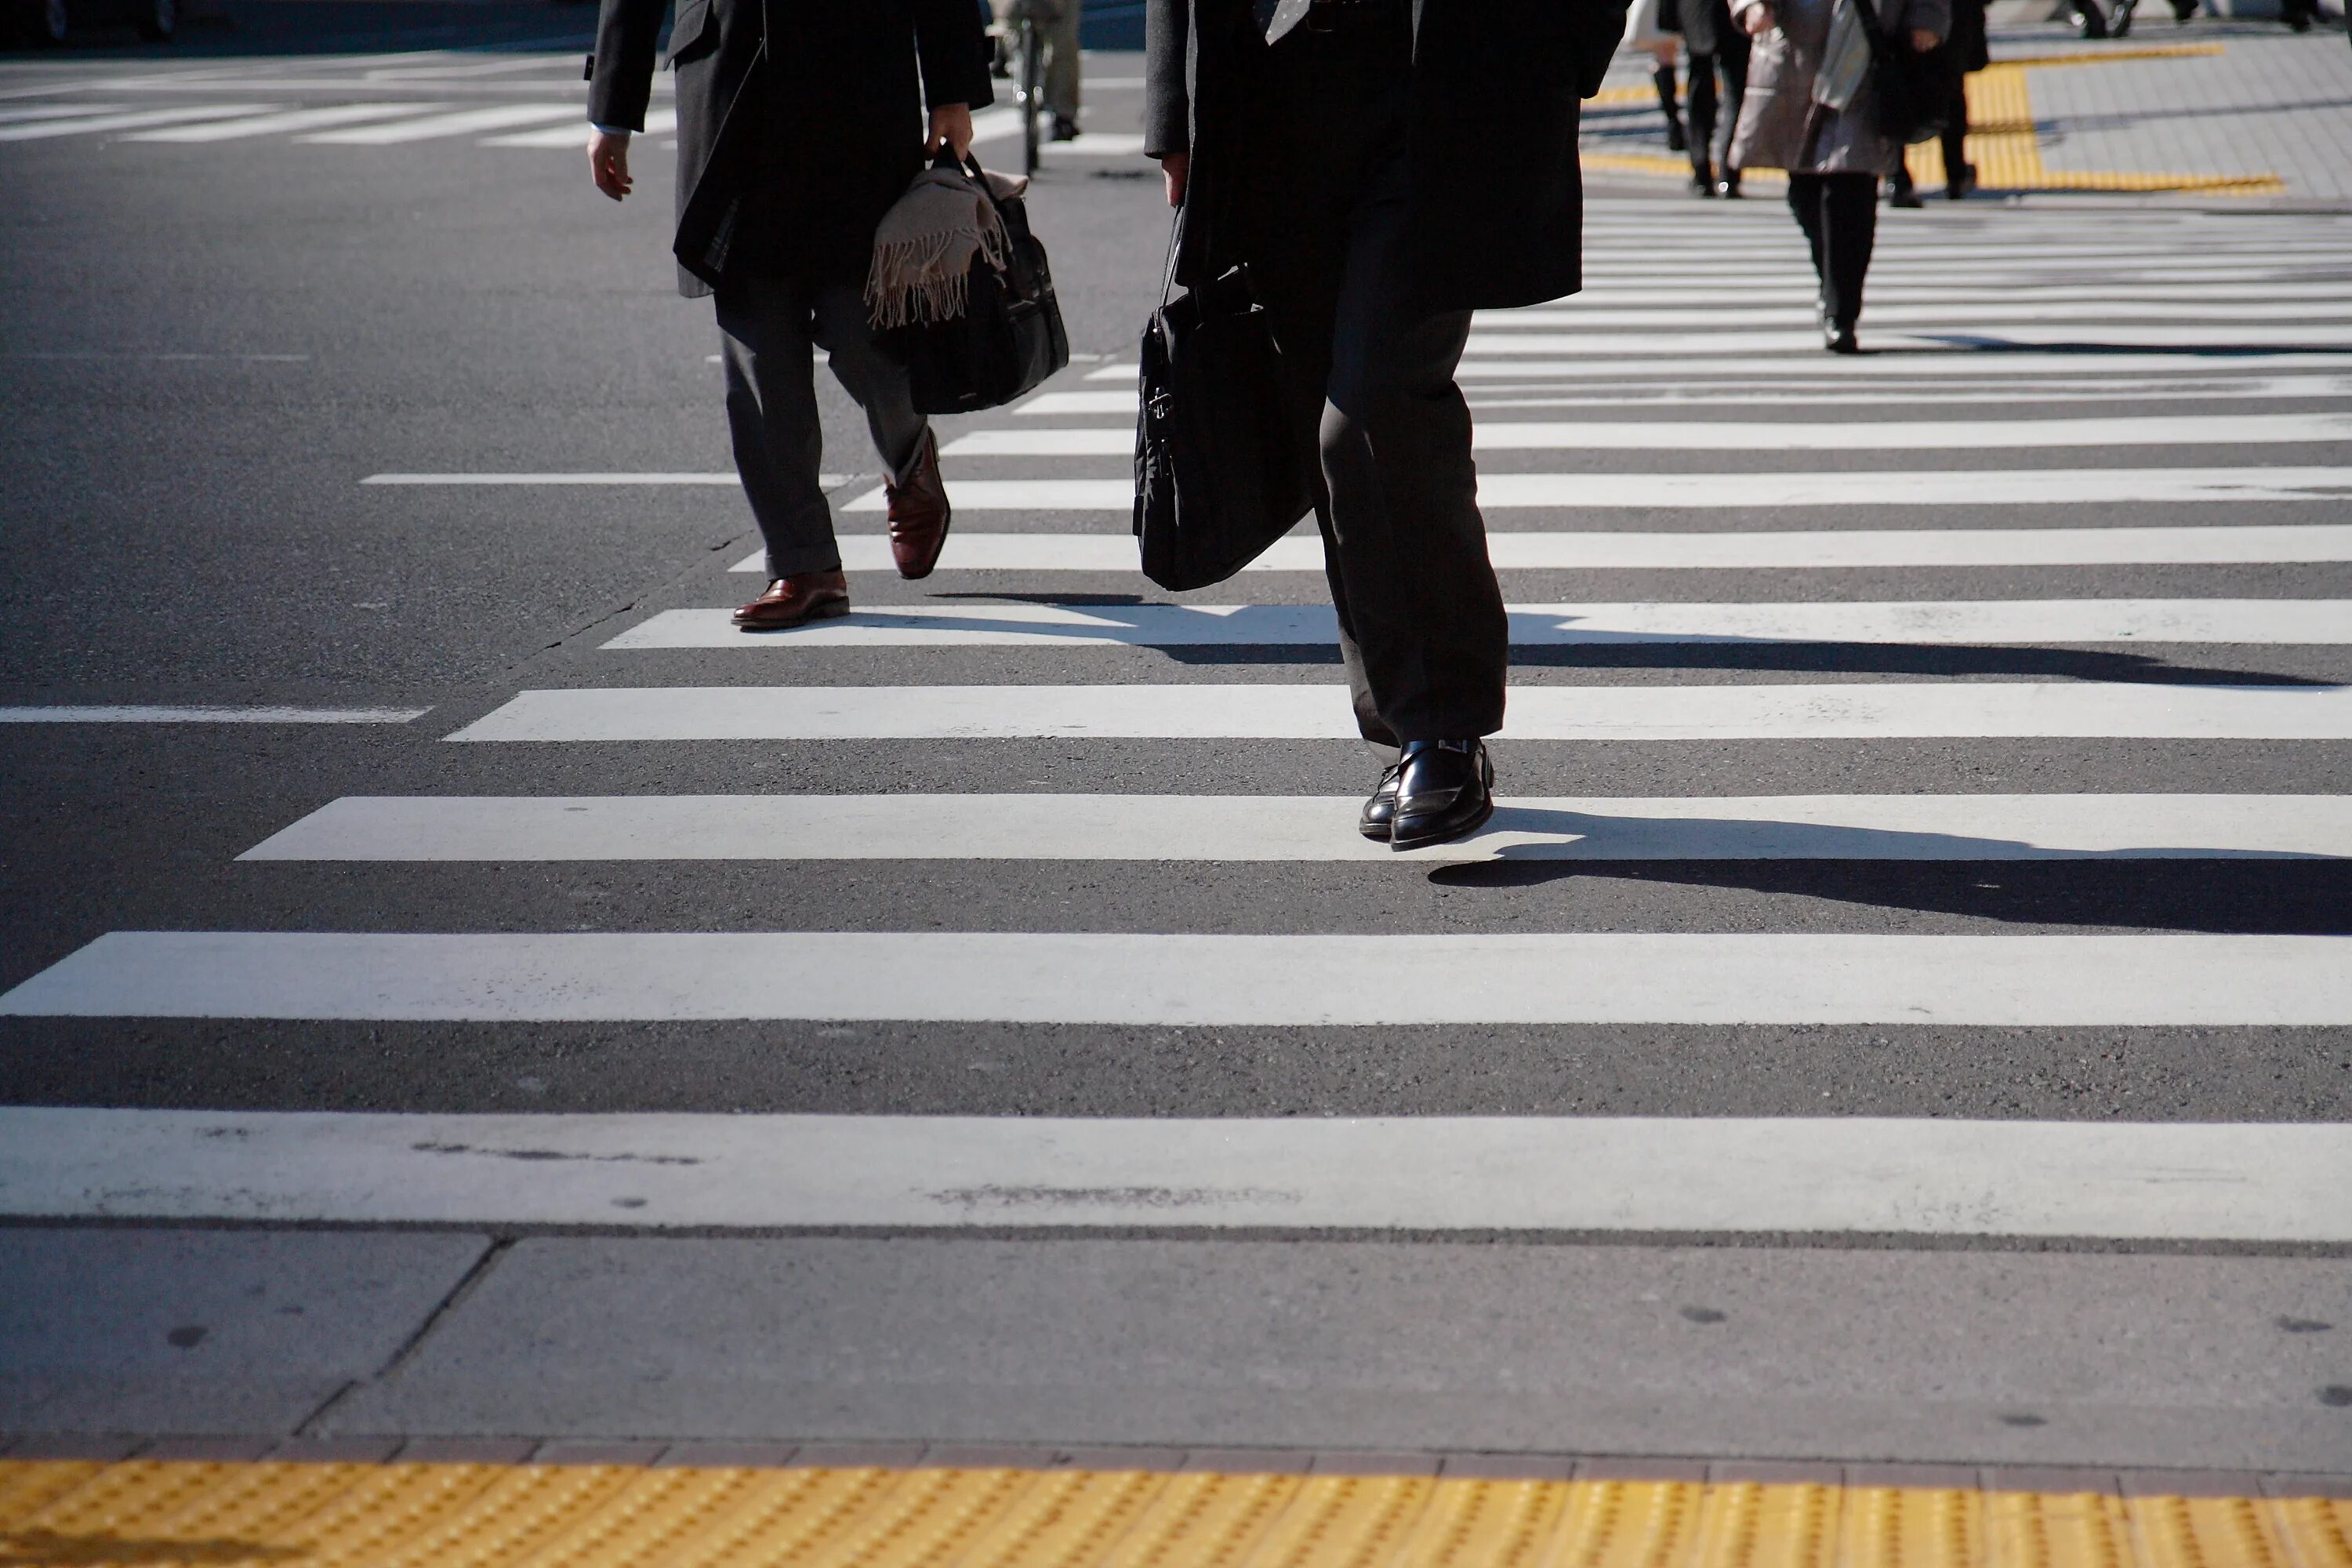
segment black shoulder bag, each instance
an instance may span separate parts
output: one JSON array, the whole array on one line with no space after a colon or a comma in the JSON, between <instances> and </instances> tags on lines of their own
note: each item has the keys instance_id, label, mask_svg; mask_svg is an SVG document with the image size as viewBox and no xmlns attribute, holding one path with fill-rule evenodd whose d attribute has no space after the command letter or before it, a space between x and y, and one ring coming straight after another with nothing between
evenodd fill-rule
<instances>
[{"instance_id":1,"label":"black shoulder bag","mask_svg":"<svg viewBox=\"0 0 2352 1568\"><path fill-rule=\"evenodd\" d=\"M1256 300L1246 268L1237 267L1171 301L1184 217L1180 208L1160 306L1146 323L1141 341L1133 523L1145 575L1163 588L1180 591L1217 584L1240 571L1293 527L1312 507L1307 444L1295 425L1280 353L1266 311Z\"/></svg>"},{"instance_id":2,"label":"black shoulder bag","mask_svg":"<svg viewBox=\"0 0 2352 1568\"><path fill-rule=\"evenodd\" d=\"M1007 265L1001 270L976 256L971 265L967 309L960 316L891 329L881 337L908 367L914 407L927 415L960 414L1002 406L1033 389L1068 363L1068 345L1044 247L1032 233L1022 199L995 197L976 159L967 156L960 164L1001 215L1010 240ZM934 164L944 168L960 166L952 152L942 148Z\"/></svg>"},{"instance_id":3,"label":"black shoulder bag","mask_svg":"<svg viewBox=\"0 0 2352 1568\"><path fill-rule=\"evenodd\" d=\"M1883 31L1874 0L1852 0L1864 25L1871 58L1876 122L1879 130L1900 146L1922 142L1941 135L1949 124L1949 104L1959 85L1948 39L1924 52L1910 49L1906 39L1890 39Z\"/></svg>"}]
</instances>

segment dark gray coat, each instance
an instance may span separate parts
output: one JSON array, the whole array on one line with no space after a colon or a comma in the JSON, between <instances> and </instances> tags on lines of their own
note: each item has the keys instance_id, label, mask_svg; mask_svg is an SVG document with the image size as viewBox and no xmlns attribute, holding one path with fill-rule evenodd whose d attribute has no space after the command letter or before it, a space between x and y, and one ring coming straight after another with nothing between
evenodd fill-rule
<instances>
[{"instance_id":1,"label":"dark gray coat","mask_svg":"<svg viewBox=\"0 0 2352 1568\"><path fill-rule=\"evenodd\" d=\"M1415 39L1406 137L1410 195L1406 223L1415 299L1432 310L1500 308L1555 300L1580 287L1580 185L1577 147L1579 99L1597 91L1623 27L1627 0L1413 0ZM1188 283L1244 260L1234 226L1223 216L1223 193L1248 175L1244 50L1265 48L1248 0L1147 0L1146 151L1155 156L1189 152L1192 164L1178 279Z\"/></svg>"},{"instance_id":2,"label":"dark gray coat","mask_svg":"<svg viewBox=\"0 0 2352 1568\"><path fill-rule=\"evenodd\" d=\"M984 25L971 0L680 0L669 41L678 110L677 252L683 294L705 294L730 266L751 265L823 282L863 279L875 226L921 166L926 104L992 102ZM590 76L589 119L601 125L642 130L667 0L603 0ZM765 60L764 38L782 40L772 62Z\"/></svg>"}]
</instances>

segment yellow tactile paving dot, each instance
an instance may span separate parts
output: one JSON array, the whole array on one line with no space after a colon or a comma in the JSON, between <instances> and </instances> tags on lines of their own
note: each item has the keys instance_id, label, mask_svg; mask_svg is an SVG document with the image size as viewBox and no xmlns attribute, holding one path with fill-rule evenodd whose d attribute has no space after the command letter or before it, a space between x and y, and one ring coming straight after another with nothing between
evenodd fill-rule
<instances>
[{"instance_id":1,"label":"yellow tactile paving dot","mask_svg":"<svg viewBox=\"0 0 2352 1568\"><path fill-rule=\"evenodd\" d=\"M533 1465L0 1461L0 1568L201 1568L242 1563L308 1568L2352 1568L2352 1500L2173 1496L1629 1480L1541 1481L1409 1477L998 1469L778 1468Z\"/></svg>"}]
</instances>

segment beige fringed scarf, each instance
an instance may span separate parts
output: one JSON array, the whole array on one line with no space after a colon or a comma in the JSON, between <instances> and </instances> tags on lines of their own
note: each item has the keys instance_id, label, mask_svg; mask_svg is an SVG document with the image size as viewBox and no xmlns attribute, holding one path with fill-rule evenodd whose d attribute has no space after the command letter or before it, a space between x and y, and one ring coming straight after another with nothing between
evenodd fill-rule
<instances>
[{"instance_id":1,"label":"beige fringed scarf","mask_svg":"<svg viewBox=\"0 0 2352 1568\"><path fill-rule=\"evenodd\" d=\"M968 306L970 272L975 257L998 268L1008 264L1010 240L995 205L963 171L931 167L922 172L882 218L876 234L872 262L863 294L876 330L948 320L962 314ZM1024 193L1027 180L989 173L990 190L1001 200Z\"/></svg>"}]
</instances>

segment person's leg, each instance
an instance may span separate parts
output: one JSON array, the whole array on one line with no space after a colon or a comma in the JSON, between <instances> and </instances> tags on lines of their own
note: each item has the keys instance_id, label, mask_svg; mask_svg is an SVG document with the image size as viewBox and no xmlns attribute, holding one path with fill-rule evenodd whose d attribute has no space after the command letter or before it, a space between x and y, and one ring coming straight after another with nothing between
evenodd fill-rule
<instances>
[{"instance_id":1,"label":"person's leg","mask_svg":"<svg viewBox=\"0 0 2352 1568\"><path fill-rule=\"evenodd\" d=\"M1654 67L1653 80L1661 110L1666 123L1668 146L1671 151L1683 151L1685 146L1685 134L1677 102L1676 76L1676 45L1669 38L1653 47Z\"/></svg>"},{"instance_id":2,"label":"person's leg","mask_svg":"<svg viewBox=\"0 0 2352 1568\"><path fill-rule=\"evenodd\" d=\"M1813 267L1826 300L1827 278L1822 212L1824 175L1792 172L1788 175L1787 202L1807 242Z\"/></svg>"},{"instance_id":3,"label":"person's leg","mask_svg":"<svg viewBox=\"0 0 2352 1568\"><path fill-rule=\"evenodd\" d=\"M1055 20L1045 28L1045 67L1044 88L1046 106L1056 121L1057 133L1064 122L1074 132L1079 117L1081 85L1081 57L1079 41L1081 0L1057 0L1058 13Z\"/></svg>"},{"instance_id":4,"label":"person's leg","mask_svg":"<svg viewBox=\"0 0 2352 1568\"><path fill-rule=\"evenodd\" d=\"M723 282L715 294L729 423L738 472L766 545L767 574L771 579L838 570L841 563L828 505L819 483L822 437L813 383L811 306L801 290L780 279L743 279Z\"/></svg>"},{"instance_id":5,"label":"person's leg","mask_svg":"<svg viewBox=\"0 0 2352 1568\"><path fill-rule=\"evenodd\" d=\"M1824 297L1828 317L1834 325L1853 329L1862 312L1864 280L1874 240L1877 176L1866 173L1822 175L1825 189L1822 202Z\"/></svg>"},{"instance_id":6,"label":"person's leg","mask_svg":"<svg viewBox=\"0 0 2352 1568\"><path fill-rule=\"evenodd\" d=\"M1715 55L1692 49L1687 55L1686 83L1688 151L1695 187L1701 195L1713 195L1714 169L1712 161L1717 126L1717 102Z\"/></svg>"},{"instance_id":7,"label":"person's leg","mask_svg":"<svg viewBox=\"0 0 2352 1568\"><path fill-rule=\"evenodd\" d=\"M1403 205L1403 165L1400 158L1355 213L1336 312L1332 367L1319 435L1321 466L1330 499L1331 539L1375 705L1387 728L1403 742L1479 738L1501 728L1508 659L1507 618L1476 502L1471 416L1454 376L1469 331L1470 312L1423 313L1406 304L1398 247Z\"/></svg>"},{"instance_id":8,"label":"person's leg","mask_svg":"<svg viewBox=\"0 0 2352 1568\"><path fill-rule=\"evenodd\" d=\"M903 481L920 453L929 421L913 407L908 373L903 363L875 340L859 290L852 285L838 284L816 289L812 301L814 342L827 351L832 374L865 412L875 448L893 483Z\"/></svg>"},{"instance_id":9,"label":"person's leg","mask_svg":"<svg viewBox=\"0 0 2352 1568\"><path fill-rule=\"evenodd\" d=\"M1725 195L1738 195L1740 181L1739 172L1730 162L1730 147L1744 101L1751 49L1746 36L1735 26L1724 26L1718 30L1721 46L1716 57L1722 75L1723 90L1718 120L1720 126L1715 157Z\"/></svg>"},{"instance_id":10,"label":"person's leg","mask_svg":"<svg viewBox=\"0 0 2352 1568\"><path fill-rule=\"evenodd\" d=\"M1965 77L1956 77L1952 83L1948 110L1947 126L1941 136L1941 148L1944 160L1947 195L1954 199L1966 195L1974 185L1974 170L1966 161L1966 140L1969 125Z\"/></svg>"}]
</instances>

